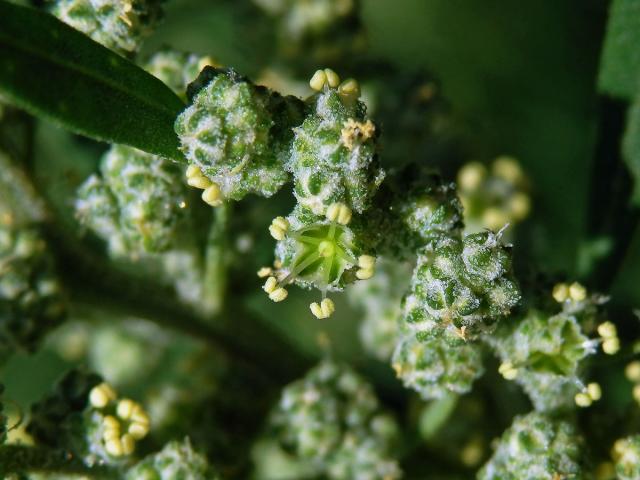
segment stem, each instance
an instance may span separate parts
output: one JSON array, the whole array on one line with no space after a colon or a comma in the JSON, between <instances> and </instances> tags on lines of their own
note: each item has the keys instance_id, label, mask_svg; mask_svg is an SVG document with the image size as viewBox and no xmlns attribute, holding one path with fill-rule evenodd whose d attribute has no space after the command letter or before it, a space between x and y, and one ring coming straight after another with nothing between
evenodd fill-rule
<instances>
[{"instance_id":1,"label":"stem","mask_svg":"<svg viewBox=\"0 0 640 480\"><path fill-rule=\"evenodd\" d=\"M0 447L0 477L4 478L10 474L18 474L28 472L35 472L51 474L62 474L70 476L79 476L100 479L115 479L120 477L119 473L112 469L104 466L88 467L78 458L74 457L70 452L18 445L5 445Z\"/></svg>"},{"instance_id":2,"label":"stem","mask_svg":"<svg viewBox=\"0 0 640 480\"><path fill-rule=\"evenodd\" d=\"M214 218L208 235L205 253L205 261L203 309L209 315L208 319L211 319L210 315L216 315L222 310L227 288L227 262L228 258L225 252L228 248L228 239L227 237L229 218L231 207L228 201L214 210Z\"/></svg>"}]
</instances>

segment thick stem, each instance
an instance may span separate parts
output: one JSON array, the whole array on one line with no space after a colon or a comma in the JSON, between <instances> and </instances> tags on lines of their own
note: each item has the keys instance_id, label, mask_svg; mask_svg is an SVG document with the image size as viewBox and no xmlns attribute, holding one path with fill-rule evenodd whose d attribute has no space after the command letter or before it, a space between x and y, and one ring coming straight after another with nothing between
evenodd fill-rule
<instances>
[{"instance_id":1,"label":"thick stem","mask_svg":"<svg viewBox=\"0 0 640 480\"><path fill-rule=\"evenodd\" d=\"M101 466L91 467L85 466L82 461L68 452L20 445L5 445L0 447L0 477L4 478L10 474L33 473L62 474L66 476L76 476L85 478L104 479L115 479L120 477L119 473L110 468Z\"/></svg>"}]
</instances>

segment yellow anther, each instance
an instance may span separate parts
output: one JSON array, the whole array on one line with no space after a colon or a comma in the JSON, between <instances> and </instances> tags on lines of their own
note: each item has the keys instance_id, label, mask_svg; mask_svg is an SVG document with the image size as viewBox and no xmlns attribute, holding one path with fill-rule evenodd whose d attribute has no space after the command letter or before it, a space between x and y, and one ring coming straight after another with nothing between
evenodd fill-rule
<instances>
[{"instance_id":1,"label":"yellow anther","mask_svg":"<svg viewBox=\"0 0 640 480\"><path fill-rule=\"evenodd\" d=\"M631 362L626 366L625 371L625 375L628 380L635 383L640 383L640 361L636 360Z\"/></svg>"},{"instance_id":2,"label":"yellow anther","mask_svg":"<svg viewBox=\"0 0 640 480\"><path fill-rule=\"evenodd\" d=\"M105 449L108 454L115 457L119 457L123 455L123 449L122 444L119 438L115 438L105 442Z\"/></svg>"},{"instance_id":3,"label":"yellow anther","mask_svg":"<svg viewBox=\"0 0 640 480\"><path fill-rule=\"evenodd\" d=\"M103 382L93 388L90 392L89 397L89 401L92 406L99 409L104 408L111 401L115 400L117 395L113 388L108 384Z\"/></svg>"},{"instance_id":4,"label":"yellow anther","mask_svg":"<svg viewBox=\"0 0 640 480\"><path fill-rule=\"evenodd\" d=\"M460 169L457 176L457 183L461 190L466 191L473 191L478 189L485 178L487 173L485 166L478 162L470 162Z\"/></svg>"},{"instance_id":5,"label":"yellow anther","mask_svg":"<svg viewBox=\"0 0 640 480\"><path fill-rule=\"evenodd\" d=\"M640 385L635 385L632 391L632 395L635 401L640 404Z\"/></svg>"},{"instance_id":6,"label":"yellow anther","mask_svg":"<svg viewBox=\"0 0 640 480\"><path fill-rule=\"evenodd\" d=\"M192 178L196 176L201 176L202 174L201 170L195 165L189 165L187 168L185 173L187 178Z\"/></svg>"},{"instance_id":7,"label":"yellow anther","mask_svg":"<svg viewBox=\"0 0 640 480\"><path fill-rule=\"evenodd\" d=\"M326 76L326 80L329 86L333 88L335 88L339 86L340 82L340 78L336 72L331 69L325 67L324 72Z\"/></svg>"},{"instance_id":8,"label":"yellow anther","mask_svg":"<svg viewBox=\"0 0 640 480\"><path fill-rule=\"evenodd\" d=\"M569 298L569 288L567 284L563 283L559 283L554 286L552 293L553 298L559 303L563 303L565 301Z\"/></svg>"},{"instance_id":9,"label":"yellow anther","mask_svg":"<svg viewBox=\"0 0 640 480\"><path fill-rule=\"evenodd\" d=\"M120 442L122 449L122 455L130 455L134 452L135 448L135 440L131 434L125 434L121 437Z\"/></svg>"},{"instance_id":10,"label":"yellow anther","mask_svg":"<svg viewBox=\"0 0 640 480\"><path fill-rule=\"evenodd\" d=\"M258 277L263 278L267 277L273 274L273 269L269 267L262 267L257 273Z\"/></svg>"},{"instance_id":11,"label":"yellow anther","mask_svg":"<svg viewBox=\"0 0 640 480\"><path fill-rule=\"evenodd\" d=\"M597 327L597 331L600 336L604 338L613 338L617 337L617 329L615 325L610 321L606 321L601 324Z\"/></svg>"},{"instance_id":12,"label":"yellow anther","mask_svg":"<svg viewBox=\"0 0 640 480\"><path fill-rule=\"evenodd\" d=\"M105 416L102 422L103 428L106 430L114 431L113 430L119 431L121 426L119 421L113 416L111 415L107 415L109 416Z\"/></svg>"},{"instance_id":13,"label":"yellow anther","mask_svg":"<svg viewBox=\"0 0 640 480\"><path fill-rule=\"evenodd\" d=\"M200 189L206 189L212 185L212 181L203 175L196 175L198 176L189 177L187 180L188 185Z\"/></svg>"},{"instance_id":14,"label":"yellow anther","mask_svg":"<svg viewBox=\"0 0 640 480\"><path fill-rule=\"evenodd\" d=\"M315 317L319 319L323 319L327 318L331 316L335 310L335 305L333 301L328 298L324 298L319 304L316 302L310 304L310 309L312 313Z\"/></svg>"},{"instance_id":15,"label":"yellow anther","mask_svg":"<svg viewBox=\"0 0 640 480\"><path fill-rule=\"evenodd\" d=\"M148 434L149 430L149 426L144 424L138 423L133 423L128 427L128 432L134 439L139 440L143 438Z\"/></svg>"},{"instance_id":16,"label":"yellow anther","mask_svg":"<svg viewBox=\"0 0 640 480\"><path fill-rule=\"evenodd\" d=\"M613 459L617 461L626 451L628 448L628 444L626 440L624 439L618 439L614 444L611 451L611 455Z\"/></svg>"},{"instance_id":17,"label":"yellow anther","mask_svg":"<svg viewBox=\"0 0 640 480\"><path fill-rule=\"evenodd\" d=\"M289 223L283 216L279 216L274 219L269 227L269 231L272 237L277 240L283 240L289 227Z\"/></svg>"},{"instance_id":18,"label":"yellow anther","mask_svg":"<svg viewBox=\"0 0 640 480\"><path fill-rule=\"evenodd\" d=\"M352 215L351 209L343 203L338 202L330 205L327 209L326 214L326 218L331 221L346 225L350 222Z\"/></svg>"},{"instance_id":19,"label":"yellow anther","mask_svg":"<svg viewBox=\"0 0 640 480\"><path fill-rule=\"evenodd\" d=\"M483 212L482 217L482 224L487 228L491 230L497 230L501 228L509 222L509 218L507 214L501 208L495 207L489 207Z\"/></svg>"},{"instance_id":20,"label":"yellow anther","mask_svg":"<svg viewBox=\"0 0 640 480\"><path fill-rule=\"evenodd\" d=\"M531 202L529 197L526 193L518 192L513 195L513 196L509 201L509 208L511 213L516 220L522 220L527 217L530 211L531 207Z\"/></svg>"},{"instance_id":21,"label":"yellow anther","mask_svg":"<svg viewBox=\"0 0 640 480\"><path fill-rule=\"evenodd\" d=\"M215 183L212 182L210 186L203 191L202 196L203 201L208 204L212 206L216 207L222 204L222 199L220 187Z\"/></svg>"},{"instance_id":22,"label":"yellow anther","mask_svg":"<svg viewBox=\"0 0 640 480\"><path fill-rule=\"evenodd\" d=\"M603 352L609 355L613 355L617 353L620 349L620 340L616 337L611 338L603 340L602 348Z\"/></svg>"},{"instance_id":23,"label":"yellow anther","mask_svg":"<svg viewBox=\"0 0 640 480\"><path fill-rule=\"evenodd\" d=\"M593 401L597 401L601 398L602 394L601 386L597 383L593 382L594 383L589 383L587 386L587 393L589 396Z\"/></svg>"},{"instance_id":24,"label":"yellow anther","mask_svg":"<svg viewBox=\"0 0 640 480\"><path fill-rule=\"evenodd\" d=\"M150 425L150 419L148 415L142 408L139 404L136 404L130 418L132 422L143 425Z\"/></svg>"},{"instance_id":25,"label":"yellow anther","mask_svg":"<svg viewBox=\"0 0 640 480\"><path fill-rule=\"evenodd\" d=\"M279 287L269 294L269 298L273 301L277 303L283 301L287 298L288 294L287 290L282 287Z\"/></svg>"},{"instance_id":26,"label":"yellow anther","mask_svg":"<svg viewBox=\"0 0 640 480\"><path fill-rule=\"evenodd\" d=\"M268 278L263 287L263 290L268 294L270 299L275 302L279 302L284 300L287 298L288 292L283 287L279 287L277 281L275 277L272 276Z\"/></svg>"},{"instance_id":27,"label":"yellow anther","mask_svg":"<svg viewBox=\"0 0 640 480\"><path fill-rule=\"evenodd\" d=\"M103 441L106 443L110 441L115 439L116 440L120 438L120 433L121 433L119 429L117 430L113 429L115 430L105 430L103 433Z\"/></svg>"},{"instance_id":28,"label":"yellow anther","mask_svg":"<svg viewBox=\"0 0 640 480\"><path fill-rule=\"evenodd\" d=\"M316 91L321 91L327 81L327 76L324 70L317 70L314 74L310 80L309 84L312 89Z\"/></svg>"},{"instance_id":29,"label":"yellow anther","mask_svg":"<svg viewBox=\"0 0 640 480\"><path fill-rule=\"evenodd\" d=\"M122 419L126 420L130 419L134 410L136 406L136 402L130 399L123 399L118 402L116 411L117 415Z\"/></svg>"},{"instance_id":30,"label":"yellow anther","mask_svg":"<svg viewBox=\"0 0 640 480\"><path fill-rule=\"evenodd\" d=\"M282 268L282 264L281 260L277 259L275 259L273 263L274 268L278 269Z\"/></svg>"},{"instance_id":31,"label":"yellow anther","mask_svg":"<svg viewBox=\"0 0 640 480\"><path fill-rule=\"evenodd\" d=\"M360 97L360 87L358 82L354 79L350 78L341 83L338 88L338 93L344 100L353 101Z\"/></svg>"},{"instance_id":32,"label":"yellow anther","mask_svg":"<svg viewBox=\"0 0 640 480\"><path fill-rule=\"evenodd\" d=\"M569 287L569 296L572 300L576 302L586 300L587 292L584 286L577 282L573 282Z\"/></svg>"},{"instance_id":33,"label":"yellow anther","mask_svg":"<svg viewBox=\"0 0 640 480\"><path fill-rule=\"evenodd\" d=\"M375 257L368 255L363 255L358 258L358 266L359 268L356 272L356 277L361 280L365 280L370 278L374 275L375 271Z\"/></svg>"},{"instance_id":34,"label":"yellow anther","mask_svg":"<svg viewBox=\"0 0 640 480\"><path fill-rule=\"evenodd\" d=\"M580 392L575 395L574 400L577 406L578 406L583 408L588 407L592 404L592 400L588 393L584 392Z\"/></svg>"},{"instance_id":35,"label":"yellow anther","mask_svg":"<svg viewBox=\"0 0 640 480\"><path fill-rule=\"evenodd\" d=\"M522 170L516 159L508 156L502 156L493 161L492 168L494 174L514 184L520 182L524 176Z\"/></svg>"},{"instance_id":36,"label":"yellow anther","mask_svg":"<svg viewBox=\"0 0 640 480\"><path fill-rule=\"evenodd\" d=\"M498 371L505 379L509 380L513 380L517 377L518 371L511 362L503 362L499 367Z\"/></svg>"}]
</instances>

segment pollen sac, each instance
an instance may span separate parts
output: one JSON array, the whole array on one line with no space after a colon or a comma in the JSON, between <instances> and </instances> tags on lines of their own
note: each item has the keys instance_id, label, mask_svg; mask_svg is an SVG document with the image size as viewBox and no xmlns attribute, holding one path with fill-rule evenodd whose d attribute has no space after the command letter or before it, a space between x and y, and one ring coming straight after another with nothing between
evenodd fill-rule
<instances>
[{"instance_id":1,"label":"pollen sac","mask_svg":"<svg viewBox=\"0 0 640 480\"><path fill-rule=\"evenodd\" d=\"M513 380L522 386L531 399L537 411L546 411L574 408L574 396L581 390L583 383L580 377L580 369L585 359L596 352L598 343L588 337L575 317L564 312L551 316L537 310L530 310L525 317L518 321L503 322L499 327L487 340L501 359L503 364L507 363L515 369Z\"/></svg>"},{"instance_id":2,"label":"pollen sac","mask_svg":"<svg viewBox=\"0 0 640 480\"><path fill-rule=\"evenodd\" d=\"M481 345L477 343L465 343L450 345L440 337L432 337L420 342L413 332L406 332L398 339L392 360L392 364L397 376L403 383L405 387L410 388L418 392L423 399L427 400L441 398L450 393L464 394L470 391L474 381L484 373L482 358Z\"/></svg>"},{"instance_id":3,"label":"pollen sac","mask_svg":"<svg viewBox=\"0 0 640 480\"><path fill-rule=\"evenodd\" d=\"M477 480L555 480L561 478L584 478L588 475L582 468L583 460L580 455L584 442L572 424L537 412L533 412L523 416L518 416L502 436L492 457L478 473Z\"/></svg>"},{"instance_id":4,"label":"pollen sac","mask_svg":"<svg viewBox=\"0 0 640 480\"><path fill-rule=\"evenodd\" d=\"M177 165L166 159L127 146L113 145L101 160L101 175L91 175L79 189L76 204L76 213L80 221L109 243L109 248L112 254L116 255L163 252L167 250L175 243L181 224L185 217L183 206L186 204L186 187L182 182L182 173Z\"/></svg>"},{"instance_id":5,"label":"pollen sac","mask_svg":"<svg viewBox=\"0 0 640 480\"><path fill-rule=\"evenodd\" d=\"M151 479L158 480L171 480L175 479L188 480L216 480L220 478L212 470L205 456L194 449L191 444L190 440L187 438L182 441L173 441L168 443L158 452L146 457L133 467L129 469L124 477L125 480Z\"/></svg>"},{"instance_id":6,"label":"pollen sac","mask_svg":"<svg viewBox=\"0 0 640 480\"><path fill-rule=\"evenodd\" d=\"M271 429L283 447L314 469L317 474L326 478L344 480L356 478L395 479L400 478L400 470L392 455L393 445L399 428L393 418L382 412L372 387L354 371L347 367L328 361L323 361L303 378L285 387L270 420Z\"/></svg>"},{"instance_id":7,"label":"pollen sac","mask_svg":"<svg viewBox=\"0 0 640 480\"><path fill-rule=\"evenodd\" d=\"M309 113L300 127L294 128L294 137L287 168L294 176L294 193L299 204L317 215L324 215L331 204L341 203L360 214L369 207L371 199L385 176L379 166L376 154L377 128L366 116L364 104L358 100L357 89L346 81L337 85L335 72L317 71L312 82L320 91L308 100Z\"/></svg>"},{"instance_id":8,"label":"pollen sac","mask_svg":"<svg viewBox=\"0 0 640 480\"><path fill-rule=\"evenodd\" d=\"M44 335L63 321L65 313L65 302L61 286L56 275L52 257L47 250L46 242L35 227L7 225L0 222L0 364L17 349L33 350Z\"/></svg>"},{"instance_id":9,"label":"pollen sac","mask_svg":"<svg viewBox=\"0 0 640 480\"><path fill-rule=\"evenodd\" d=\"M196 81L189 86L188 93L191 103L177 118L175 128L181 143L181 148L190 164L195 166L212 182L219 186L223 198L239 200L250 193L268 197L274 194L289 178L283 166L292 134L291 127L301 121L302 102L292 97L282 97L263 87L258 87L232 70L205 67Z\"/></svg>"},{"instance_id":10,"label":"pollen sac","mask_svg":"<svg viewBox=\"0 0 640 480\"><path fill-rule=\"evenodd\" d=\"M341 291L344 286L357 280L358 259L364 253L356 235L349 225L343 225L323 217L315 216L305 209L298 207L287 219L289 227L284 238L276 244L275 256L282 263L278 273L278 280L281 284L294 283L306 288L316 288L323 291Z\"/></svg>"},{"instance_id":11,"label":"pollen sac","mask_svg":"<svg viewBox=\"0 0 640 480\"><path fill-rule=\"evenodd\" d=\"M91 37L95 41L121 54L132 54L138 50L144 37L151 33L162 16L161 0L55 0L50 8L51 13L67 24Z\"/></svg>"},{"instance_id":12,"label":"pollen sac","mask_svg":"<svg viewBox=\"0 0 640 480\"><path fill-rule=\"evenodd\" d=\"M487 231L466 236L463 240L453 237L445 237L438 240L432 248L426 249L419 255L412 281L411 289L404 302L404 318L408 327L416 332L421 339L442 334L449 339L473 339L480 333L490 331L499 319L509 314L520 300L519 288L511 272L511 256L509 248L501 244L499 235Z\"/></svg>"}]
</instances>

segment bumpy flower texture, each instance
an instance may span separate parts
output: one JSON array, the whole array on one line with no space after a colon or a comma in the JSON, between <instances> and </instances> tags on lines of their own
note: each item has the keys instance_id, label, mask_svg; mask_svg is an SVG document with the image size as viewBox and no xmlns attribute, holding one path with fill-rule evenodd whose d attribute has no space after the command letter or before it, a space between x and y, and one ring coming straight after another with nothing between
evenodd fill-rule
<instances>
[{"instance_id":1,"label":"bumpy flower texture","mask_svg":"<svg viewBox=\"0 0 640 480\"><path fill-rule=\"evenodd\" d=\"M291 136L291 127L301 120L302 102L292 97L283 97L263 87L256 86L233 70L206 67L191 87L188 94L191 104L176 118L175 129L181 143L183 151L190 165L187 171L189 185L203 189L203 200L214 206L220 205L224 199L240 200L249 193L270 197L289 179L284 167Z\"/></svg>"},{"instance_id":2,"label":"bumpy flower texture","mask_svg":"<svg viewBox=\"0 0 640 480\"><path fill-rule=\"evenodd\" d=\"M581 479L586 477L586 472L582 471L580 454L584 442L570 423L535 412L524 416L516 417L512 425L502 436L492 457L478 473L478 480L540 480Z\"/></svg>"},{"instance_id":3,"label":"bumpy flower texture","mask_svg":"<svg viewBox=\"0 0 640 480\"><path fill-rule=\"evenodd\" d=\"M0 223L0 364L17 348L31 350L46 333L62 321L65 309L61 286L55 274L53 263L45 242L36 228L30 227L21 227Z\"/></svg>"},{"instance_id":4,"label":"bumpy flower texture","mask_svg":"<svg viewBox=\"0 0 640 480\"><path fill-rule=\"evenodd\" d=\"M391 455L392 447L398 428L394 420L380 411L379 405L371 386L352 370L345 366L338 365L330 361L323 361L303 378L286 387L271 418L271 425L284 448L314 467L319 475L326 475L329 479L352 480L389 480L400 478L401 473L397 463Z\"/></svg>"},{"instance_id":5,"label":"bumpy flower texture","mask_svg":"<svg viewBox=\"0 0 640 480\"><path fill-rule=\"evenodd\" d=\"M163 252L170 248L176 240L186 204L186 187L183 183L180 169L172 161L127 146L113 145L101 160L101 175L91 175L78 190L76 205L76 212L80 221L109 243L110 252L115 255Z\"/></svg>"},{"instance_id":6,"label":"bumpy flower texture","mask_svg":"<svg viewBox=\"0 0 640 480\"><path fill-rule=\"evenodd\" d=\"M410 291L404 301L404 317L407 327L416 332L418 338L423 340L435 336L442 336L450 341L473 339L479 334L490 331L498 320L507 315L520 299L520 291L511 271L511 250L500 242L500 235L487 231L465 236L463 240L452 237L444 237L438 240L432 248L426 249L419 255Z\"/></svg>"},{"instance_id":7,"label":"bumpy flower texture","mask_svg":"<svg viewBox=\"0 0 640 480\"><path fill-rule=\"evenodd\" d=\"M161 0L53 0L50 10L57 17L74 28L86 34L99 43L113 50L123 54L131 54L138 50L144 37L150 33L162 15Z\"/></svg>"}]
</instances>

